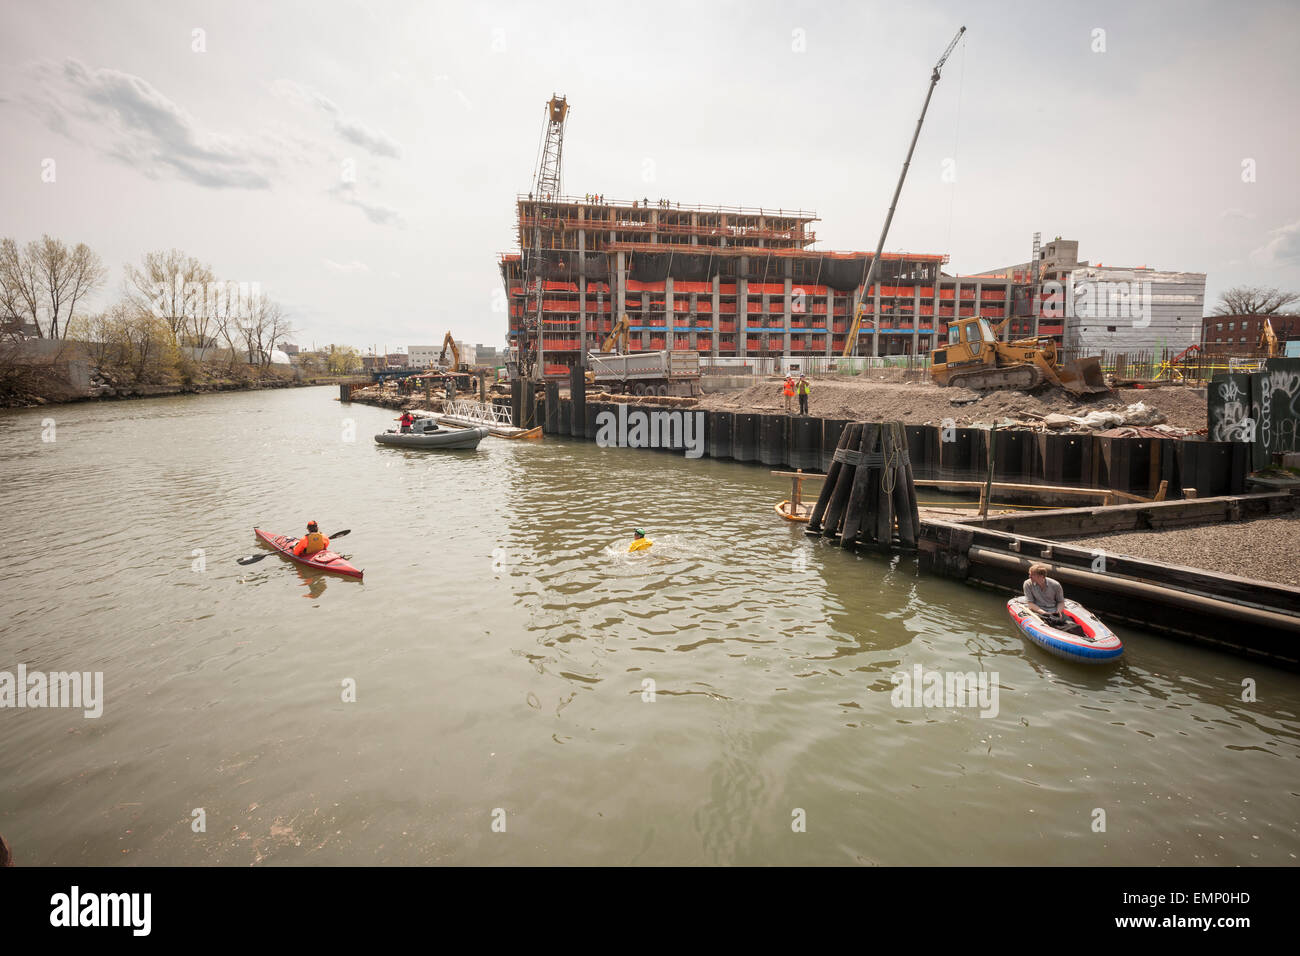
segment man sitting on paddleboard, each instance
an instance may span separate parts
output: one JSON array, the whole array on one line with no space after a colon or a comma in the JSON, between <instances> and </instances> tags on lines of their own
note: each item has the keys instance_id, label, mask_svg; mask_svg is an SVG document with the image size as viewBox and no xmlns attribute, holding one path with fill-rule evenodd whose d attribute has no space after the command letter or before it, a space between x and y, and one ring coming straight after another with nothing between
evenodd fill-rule
<instances>
[{"instance_id":1,"label":"man sitting on paddleboard","mask_svg":"<svg viewBox=\"0 0 1300 956\"><path fill-rule=\"evenodd\" d=\"M1057 626L1072 623L1063 614L1064 595L1062 587L1058 581L1046 576L1049 566L1041 563L1035 563L1029 569L1029 578L1023 583L1023 592L1026 601L1032 609L1041 614L1047 623Z\"/></svg>"},{"instance_id":2,"label":"man sitting on paddleboard","mask_svg":"<svg viewBox=\"0 0 1300 956\"><path fill-rule=\"evenodd\" d=\"M293 549L294 556L309 556L328 548L330 539L319 532L317 522L309 521L306 535L298 540Z\"/></svg>"},{"instance_id":3,"label":"man sitting on paddleboard","mask_svg":"<svg viewBox=\"0 0 1300 956\"><path fill-rule=\"evenodd\" d=\"M648 549L652 546L653 542L645 537L645 533L642 529L638 528L634 530L634 541L629 545L628 552L634 552Z\"/></svg>"}]
</instances>

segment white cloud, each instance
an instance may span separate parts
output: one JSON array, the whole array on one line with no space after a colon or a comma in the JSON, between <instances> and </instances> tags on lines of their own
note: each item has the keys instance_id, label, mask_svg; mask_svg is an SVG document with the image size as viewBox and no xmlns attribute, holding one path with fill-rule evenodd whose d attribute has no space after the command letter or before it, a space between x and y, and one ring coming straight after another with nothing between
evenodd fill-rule
<instances>
[{"instance_id":1,"label":"white cloud","mask_svg":"<svg viewBox=\"0 0 1300 956\"><path fill-rule=\"evenodd\" d=\"M361 209L370 221L379 225L402 225L403 221L399 211L381 203L369 202L358 196L354 183L343 183L331 190L331 194L343 202Z\"/></svg>"},{"instance_id":2,"label":"white cloud","mask_svg":"<svg viewBox=\"0 0 1300 956\"><path fill-rule=\"evenodd\" d=\"M1276 266L1288 266L1300 263L1300 220L1273 230L1269 241L1251 253L1251 258L1259 263Z\"/></svg>"},{"instance_id":3,"label":"white cloud","mask_svg":"<svg viewBox=\"0 0 1300 956\"><path fill-rule=\"evenodd\" d=\"M82 142L154 179L169 175L209 188L268 189L281 158L265 145L244 137L221 134L202 127L195 118L142 77L110 68L91 69L75 59L67 59L60 68L51 63L38 64L33 71L39 90L32 95L31 104L50 129Z\"/></svg>"},{"instance_id":4,"label":"white cloud","mask_svg":"<svg viewBox=\"0 0 1300 956\"><path fill-rule=\"evenodd\" d=\"M345 115L334 101L320 92L287 79L279 79L271 86L276 94L300 107L317 108L332 118L335 130L342 138L378 156L401 158L401 146L391 137L382 131L374 129L361 121Z\"/></svg>"},{"instance_id":5,"label":"white cloud","mask_svg":"<svg viewBox=\"0 0 1300 956\"><path fill-rule=\"evenodd\" d=\"M368 273L371 271L369 266L359 260L355 260L345 263L339 263L325 257L323 261L326 266L333 271L344 274L357 273Z\"/></svg>"}]
</instances>

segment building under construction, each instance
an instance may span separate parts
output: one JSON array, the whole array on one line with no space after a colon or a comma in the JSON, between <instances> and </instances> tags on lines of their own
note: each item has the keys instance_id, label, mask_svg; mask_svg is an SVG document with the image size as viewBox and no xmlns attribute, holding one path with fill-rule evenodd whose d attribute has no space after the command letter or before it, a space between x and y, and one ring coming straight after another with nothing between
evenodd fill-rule
<instances>
[{"instance_id":1,"label":"building under construction","mask_svg":"<svg viewBox=\"0 0 1300 956\"><path fill-rule=\"evenodd\" d=\"M501 255L501 270L509 305L511 347L520 345L521 327L536 343L535 374L558 375L581 363L589 350L600 350L620 315L628 315L632 350L677 349L698 351L707 365L708 358L842 356L873 254L813 250L815 214L810 211L679 204L648 200L616 201L529 195L516 199L519 252ZM877 277L862 299L863 318L852 355L926 354L946 337L946 325L954 318L982 315L999 320L1012 314L1013 278L947 276L941 271L947 256L921 253L885 253ZM1042 334L1060 333L1043 323Z\"/></svg>"}]
</instances>

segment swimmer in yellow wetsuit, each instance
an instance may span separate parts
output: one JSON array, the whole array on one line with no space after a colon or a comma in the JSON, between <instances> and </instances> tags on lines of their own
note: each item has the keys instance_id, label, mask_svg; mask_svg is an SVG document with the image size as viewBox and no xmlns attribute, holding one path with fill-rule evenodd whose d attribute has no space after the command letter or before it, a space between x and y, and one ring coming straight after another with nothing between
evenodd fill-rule
<instances>
[{"instance_id":1,"label":"swimmer in yellow wetsuit","mask_svg":"<svg viewBox=\"0 0 1300 956\"><path fill-rule=\"evenodd\" d=\"M631 552L646 550L652 546L653 542L645 537L645 532L639 528L634 531L634 540L629 546L628 551Z\"/></svg>"}]
</instances>

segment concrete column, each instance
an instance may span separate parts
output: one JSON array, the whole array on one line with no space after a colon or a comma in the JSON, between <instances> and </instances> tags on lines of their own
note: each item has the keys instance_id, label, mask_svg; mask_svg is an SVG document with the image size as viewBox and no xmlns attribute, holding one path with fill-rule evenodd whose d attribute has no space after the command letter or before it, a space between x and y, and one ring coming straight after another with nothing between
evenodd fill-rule
<instances>
[{"instance_id":1,"label":"concrete column","mask_svg":"<svg viewBox=\"0 0 1300 956\"><path fill-rule=\"evenodd\" d=\"M673 291L673 280L671 276L667 276L665 282L665 297L664 301L665 311L665 347L671 351L675 345L675 313Z\"/></svg>"},{"instance_id":2,"label":"concrete column","mask_svg":"<svg viewBox=\"0 0 1300 956\"><path fill-rule=\"evenodd\" d=\"M933 312L932 321L934 342L936 347L947 341L947 333L946 326L942 321L939 314L940 306L940 285L941 263L934 263L933 296Z\"/></svg>"},{"instance_id":3,"label":"concrete column","mask_svg":"<svg viewBox=\"0 0 1300 956\"><path fill-rule=\"evenodd\" d=\"M650 240L653 244L658 241L657 228L659 220L657 207L650 215L650 222L652 227L652 231L650 235Z\"/></svg>"},{"instance_id":4,"label":"concrete column","mask_svg":"<svg viewBox=\"0 0 1300 956\"><path fill-rule=\"evenodd\" d=\"M612 321L617 322L619 317L626 312L626 297L627 277L625 252L619 251L617 255L615 284L614 288L616 315L612 316Z\"/></svg>"},{"instance_id":5,"label":"concrete column","mask_svg":"<svg viewBox=\"0 0 1300 956\"><path fill-rule=\"evenodd\" d=\"M693 292L689 296L689 322L691 329L688 335L689 348L694 351L697 350L698 334L695 329L699 326L697 308L698 298L697 293Z\"/></svg>"},{"instance_id":6,"label":"concrete column","mask_svg":"<svg viewBox=\"0 0 1300 956\"><path fill-rule=\"evenodd\" d=\"M713 334L711 338L711 354L715 359L719 354L719 341L721 317L720 310L720 275L715 275L712 279L712 317Z\"/></svg>"},{"instance_id":7,"label":"concrete column","mask_svg":"<svg viewBox=\"0 0 1300 956\"><path fill-rule=\"evenodd\" d=\"M693 230L698 229L698 213L692 212L690 216L691 225ZM698 236L692 232L690 245L698 245Z\"/></svg>"},{"instance_id":8,"label":"concrete column","mask_svg":"<svg viewBox=\"0 0 1300 956\"><path fill-rule=\"evenodd\" d=\"M743 277L748 271L749 256L740 256L739 273L736 284L737 288L736 303L736 341L737 345L736 354L740 357L747 357L747 342L748 320L747 302L748 298L748 280Z\"/></svg>"},{"instance_id":9,"label":"concrete column","mask_svg":"<svg viewBox=\"0 0 1300 956\"><path fill-rule=\"evenodd\" d=\"M792 334L791 330L792 312L792 279L788 276L791 269L791 264L788 259L785 264L785 269L787 276L784 281L784 304L783 325L784 329L783 340L783 354L787 356L791 354L791 344Z\"/></svg>"},{"instance_id":10,"label":"concrete column","mask_svg":"<svg viewBox=\"0 0 1300 956\"><path fill-rule=\"evenodd\" d=\"M833 289L827 286L826 302L827 306L827 310L825 324L826 328L825 355L828 359L833 356L833 329L834 319L835 293Z\"/></svg>"},{"instance_id":11,"label":"concrete column","mask_svg":"<svg viewBox=\"0 0 1300 956\"><path fill-rule=\"evenodd\" d=\"M585 229L578 229L579 276L578 285L580 295L579 302L579 366L585 368L588 346L587 331L586 294L587 286L585 274Z\"/></svg>"},{"instance_id":12,"label":"concrete column","mask_svg":"<svg viewBox=\"0 0 1300 956\"><path fill-rule=\"evenodd\" d=\"M1003 311L1003 316L1006 321L1005 327L1008 331L1012 324L1011 320L1012 312L1012 305L1011 282L1003 282L1003 289L1004 298Z\"/></svg>"},{"instance_id":13,"label":"concrete column","mask_svg":"<svg viewBox=\"0 0 1300 956\"><path fill-rule=\"evenodd\" d=\"M919 327L921 320L920 309L921 303L920 292L921 282L918 280L914 286L913 318L912 355L915 356L919 354Z\"/></svg>"}]
</instances>

